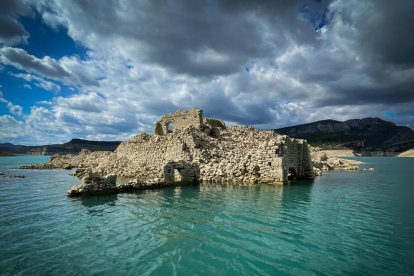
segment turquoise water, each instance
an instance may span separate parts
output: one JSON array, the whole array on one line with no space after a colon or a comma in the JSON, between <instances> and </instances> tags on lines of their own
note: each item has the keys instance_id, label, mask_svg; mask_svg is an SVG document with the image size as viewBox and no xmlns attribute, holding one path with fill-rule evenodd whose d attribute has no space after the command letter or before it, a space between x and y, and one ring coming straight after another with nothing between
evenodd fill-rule
<instances>
[{"instance_id":1,"label":"turquoise water","mask_svg":"<svg viewBox=\"0 0 414 276\"><path fill-rule=\"evenodd\" d=\"M328 173L311 183L283 186L259 185L255 187L223 186L209 186L170 188L118 195L71 199L66 197L67 188L79 182L64 170L42 171L11 169L17 165L45 161L45 157L0 157L0 172L26 175L24 179L0 178L0 274L81 275L99 274L110 275L193 275L250 275L254 274L297 275L413 275L414 265L414 159L382 158L366 158L367 167L374 167L375 171L338 172Z\"/></svg>"}]
</instances>

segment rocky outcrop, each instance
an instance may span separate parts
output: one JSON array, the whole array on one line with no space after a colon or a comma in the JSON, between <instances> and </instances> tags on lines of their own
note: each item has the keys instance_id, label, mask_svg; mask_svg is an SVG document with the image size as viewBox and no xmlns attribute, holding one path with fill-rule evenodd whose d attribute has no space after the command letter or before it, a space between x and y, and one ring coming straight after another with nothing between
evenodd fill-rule
<instances>
[{"instance_id":1,"label":"rocky outcrop","mask_svg":"<svg viewBox=\"0 0 414 276\"><path fill-rule=\"evenodd\" d=\"M363 164L363 162L355 160L345 159L338 157L338 153L342 157L342 151L330 151L322 150L316 147L317 148L311 148L311 155L314 168L315 175L321 176L323 171L338 170L359 170L359 165Z\"/></svg>"},{"instance_id":2,"label":"rocky outcrop","mask_svg":"<svg viewBox=\"0 0 414 276\"><path fill-rule=\"evenodd\" d=\"M120 144L115 152L97 152L83 151L78 155L53 156L49 163L22 167L31 169L36 168L77 168L73 175L83 180L81 184L73 186L68 192L69 196L112 193L140 189L154 188L175 185L206 183L241 183L248 185L259 183L280 184L299 179L313 179L316 171L319 175L322 170L329 170L337 167L350 168L350 163L319 154L317 149L313 149L312 153L318 162L313 165L310 148L305 140L291 138L285 135L279 135L271 131L262 131L249 127L226 127L223 122L216 120L201 118L202 110L191 110L177 113L177 119L172 113L166 116L155 126L158 134L152 135L142 133ZM178 124L178 129L171 129L167 126L171 123ZM189 115L187 122L185 114Z\"/></svg>"}]
</instances>

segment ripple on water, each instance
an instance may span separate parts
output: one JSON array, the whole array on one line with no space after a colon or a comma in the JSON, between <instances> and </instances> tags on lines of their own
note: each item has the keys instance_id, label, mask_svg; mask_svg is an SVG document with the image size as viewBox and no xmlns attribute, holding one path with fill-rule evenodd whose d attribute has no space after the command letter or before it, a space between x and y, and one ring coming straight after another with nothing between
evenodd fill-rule
<instances>
[{"instance_id":1,"label":"ripple on water","mask_svg":"<svg viewBox=\"0 0 414 276\"><path fill-rule=\"evenodd\" d=\"M77 181L65 171L18 171L27 177L23 179L0 179L0 265L3 274L106 274L129 275L144 274L290 274L355 274L374 275L381 274L404 275L412 271L414 246L413 242L414 218L412 209L407 209L413 199L413 187L406 182L414 176L410 170L390 169L394 162L396 167L412 167L412 161L371 158L369 166L375 167L375 171L328 173L311 183L283 186L259 185L255 187L208 185L170 188L114 195L71 199L66 197L66 190ZM0 158L0 171L10 172L13 167ZM390 175L395 170L399 175Z\"/></svg>"}]
</instances>

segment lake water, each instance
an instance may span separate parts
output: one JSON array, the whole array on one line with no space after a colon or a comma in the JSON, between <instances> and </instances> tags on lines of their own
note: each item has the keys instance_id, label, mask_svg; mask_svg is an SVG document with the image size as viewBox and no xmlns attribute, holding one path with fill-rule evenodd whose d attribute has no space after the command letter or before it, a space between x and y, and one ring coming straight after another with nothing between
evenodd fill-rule
<instances>
[{"instance_id":1,"label":"lake water","mask_svg":"<svg viewBox=\"0 0 414 276\"><path fill-rule=\"evenodd\" d=\"M0 274L49 275L95 274L112 275L193 275L250 275L254 274L297 275L414 275L414 158L359 158L368 163L364 167L374 167L375 171L330 172L310 183L281 186L260 185L253 187L227 186L205 186L169 188L106 196L71 199L66 197L66 192L70 186L79 182L64 170L41 171L12 169L19 165L47 161L46 157L21 157L0 157L0 172L25 175L26 178L0 178Z\"/></svg>"}]
</instances>

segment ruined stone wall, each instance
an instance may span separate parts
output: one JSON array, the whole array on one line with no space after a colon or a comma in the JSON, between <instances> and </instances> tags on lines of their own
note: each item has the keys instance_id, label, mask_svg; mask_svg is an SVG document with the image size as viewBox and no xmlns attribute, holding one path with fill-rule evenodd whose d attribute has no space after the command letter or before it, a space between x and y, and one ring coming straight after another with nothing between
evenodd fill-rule
<instances>
[{"instance_id":1,"label":"ruined stone wall","mask_svg":"<svg viewBox=\"0 0 414 276\"><path fill-rule=\"evenodd\" d=\"M218 139L202 140L200 145L203 152L203 156L204 160L200 163L200 174L202 182L212 182L251 183L273 183L283 181L283 171L281 170L282 158L277 156L275 153L278 146L278 136L271 132L260 131L247 127L231 127L220 131Z\"/></svg>"},{"instance_id":2,"label":"ruined stone wall","mask_svg":"<svg viewBox=\"0 0 414 276\"><path fill-rule=\"evenodd\" d=\"M158 183L164 182L168 184L172 182L191 182L195 176L199 179L198 170L198 165L192 163L194 152L195 144L193 136L185 134L178 130L177 132L169 134L165 136L151 136L144 134L138 135L128 141L122 143L116 150L117 158L122 161L122 165L118 167L118 175L125 178L130 178L145 182Z\"/></svg>"},{"instance_id":3,"label":"ruined stone wall","mask_svg":"<svg viewBox=\"0 0 414 276\"><path fill-rule=\"evenodd\" d=\"M278 135L270 131L260 131L250 127L232 127L218 130L218 134L211 136L208 130L201 131L193 126L164 136L140 134L128 141L121 144L116 152L119 163L117 174L123 177L135 178L139 181L152 182L169 182L182 180L189 181L196 175L201 182L262 183L281 183L288 180L289 173L293 173L296 178L307 178L312 170L312 165L308 151L308 147L305 141ZM177 169L180 175L173 176L173 172L177 173Z\"/></svg>"},{"instance_id":4,"label":"ruined stone wall","mask_svg":"<svg viewBox=\"0 0 414 276\"><path fill-rule=\"evenodd\" d=\"M221 129L226 128L226 126L224 122L225 121L215 119L205 118L204 117L203 122L204 124L211 127L221 128L223 128Z\"/></svg>"},{"instance_id":5,"label":"ruined stone wall","mask_svg":"<svg viewBox=\"0 0 414 276\"><path fill-rule=\"evenodd\" d=\"M181 130L191 126L199 128L203 125L203 118L202 111L197 109L189 109L191 110L180 111L174 112L176 113L168 114L164 115L160 121L156 123L154 133L157 135L165 135L172 131L168 129L170 124L173 132L177 130Z\"/></svg>"},{"instance_id":6,"label":"ruined stone wall","mask_svg":"<svg viewBox=\"0 0 414 276\"><path fill-rule=\"evenodd\" d=\"M283 160L282 167L285 177L284 181L297 179L304 178L313 178L313 169L312 162L310 154L309 147L306 141L301 139L293 139L286 137L285 140L282 151Z\"/></svg>"}]
</instances>

